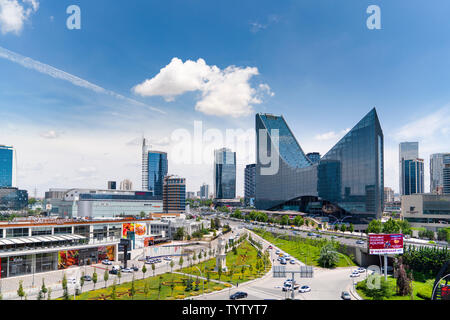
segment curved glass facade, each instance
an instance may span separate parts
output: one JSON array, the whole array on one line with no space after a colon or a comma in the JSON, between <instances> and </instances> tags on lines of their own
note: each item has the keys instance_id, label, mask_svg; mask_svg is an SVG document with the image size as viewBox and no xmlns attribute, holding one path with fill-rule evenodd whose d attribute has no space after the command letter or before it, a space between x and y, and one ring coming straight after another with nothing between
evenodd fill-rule
<instances>
[{"instance_id":1,"label":"curved glass facade","mask_svg":"<svg viewBox=\"0 0 450 320\"><path fill-rule=\"evenodd\" d=\"M279 171L273 175L260 175L260 168L265 166L261 165L259 148L257 144L256 195L255 206L259 209L291 209L323 215L330 215L340 219L347 216L355 223L365 223L376 217L380 219L383 208L384 187L383 142L383 134L376 111L374 108L328 152L316 163L312 163L305 155L290 130L286 131L287 125L282 117L256 114L256 133L258 142L260 129L266 129L269 134L267 146L268 154L275 152L279 155ZM270 138L270 132L274 129L279 129L280 137L278 147L273 144ZM269 126L265 123L270 116ZM271 119L277 117L277 122Z\"/></svg>"},{"instance_id":2,"label":"curved glass facade","mask_svg":"<svg viewBox=\"0 0 450 320\"><path fill-rule=\"evenodd\" d=\"M216 199L234 199L236 196L236 153L231 151L230 149L223 148L215 151L214 176L214 191Z\"/></svg>"}]
</instances>

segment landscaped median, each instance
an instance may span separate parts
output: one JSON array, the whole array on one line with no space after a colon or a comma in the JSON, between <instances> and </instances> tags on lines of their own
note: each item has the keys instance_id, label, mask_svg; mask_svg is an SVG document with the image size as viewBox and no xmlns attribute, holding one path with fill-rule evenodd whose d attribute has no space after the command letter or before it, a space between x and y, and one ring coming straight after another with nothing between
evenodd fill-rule
<instances>
[{"instance_id":1,"label":"landscaped median","mask_svg":"<svg viewBox=\"0 0 450 320\"><path fill-rule=\"evenodd\" d=\"M270 259L268 259L268 256L261 252L261 257L258 257L258 250L246 240L243 240L236 248L229 251L226 255L227 272L218 272L214 270L216 263L216 259L214 258L193 266L183 268L180 272L193 275L194 277L201 276L208 279L211 279L234 284L241 283L261 277L265 274L270 271L271 267Z\"/></svg>"},{"instance_id":2,"label":"landscaped median","mask_svg":"<svg viewBox=\"0 0 450 320\"><path fill-rule=\"evenodd\" d=\"M254 229L253 232L261 237L289 254L298 260L303 262L308 265L322 267L321 262L321 251L322 253L322 259L325 258L323 252L324 252L323 248L329 249L328 251L331 258L335 260L335 261L327 266L332 267L346 267L357 266L350 257L345 254L345 248L340 243L324 239L316 240L318 239L309 239L298 236L281 235L277 236L263 229ZM333 255L336 257L331 257Z\"/></svg>"},{"instance_id":3,"label":"landscaped median","mask_svg":"<svg viewBox=\"0 0 450 320\"><path fill-rule=\"evenodd\" d=\"M176 273L168 273L144 279L135 279L134 281L110 286L105 288L84 292L76 297L77 300L171 300L182 299L199 295L203 293L203 286L205 293L221 290L227 287L227 284L210 281L204 281ZM68 298L73 301L73 294ZM56 300L62 300L65 298L59 298Z\"/></svg>"}]
</instances>

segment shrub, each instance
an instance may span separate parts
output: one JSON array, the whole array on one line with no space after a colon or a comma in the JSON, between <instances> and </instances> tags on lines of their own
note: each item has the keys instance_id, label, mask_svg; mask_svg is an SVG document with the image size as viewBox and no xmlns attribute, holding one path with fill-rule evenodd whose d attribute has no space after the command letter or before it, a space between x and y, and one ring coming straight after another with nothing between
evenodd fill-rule
<instances>
[{"instance_id":1,"label":"shrub","mask_svg":"<svg viewBox=\"0 0 450 320\"><path fill-rule=\"evenodd\" d=\"M223 288L219 286L214 286L213 289L217 291L218 290L222 290Z\"/></svg>"},{"instance_id":2,"label":"shrub","mask_svg":"<svg viewBox=\"0 0 450 320\"><path fill-rule=\"evenodd\" d=\"M418 289L417 292L417 296L425 300L430 300L431 298L432 292L432 288L428 286L424 287Z\"/></svg>"},{"instance_id":3,"label":"shrub","mask_svg":"<svg viewBox=\"0 0 450 320\"><path fill-rule=\"evenodd\" d=\"M185 299L185 295L178 295L177 294L176 299Z\"/></svg>"}]
</instances>

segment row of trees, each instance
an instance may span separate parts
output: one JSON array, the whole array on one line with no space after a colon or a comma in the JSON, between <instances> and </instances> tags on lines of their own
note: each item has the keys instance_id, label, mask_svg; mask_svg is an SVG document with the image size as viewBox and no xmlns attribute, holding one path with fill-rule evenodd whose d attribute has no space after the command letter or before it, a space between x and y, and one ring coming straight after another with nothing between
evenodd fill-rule
<instances>
[{"instance_id":1,"label":"row of trees","mask_svg":"<svg viewBox=\"0 0 450 320\"><path fill-rule=\"evenodd\" d=\"M405 235L411 235L412 233L411 227L408 221L404 220L395 220L391 218L383 224L380 220L375 219L370 222L367 229L367 233L385 233L390 234L401 233Z\"/></svg>"}]
</instances>

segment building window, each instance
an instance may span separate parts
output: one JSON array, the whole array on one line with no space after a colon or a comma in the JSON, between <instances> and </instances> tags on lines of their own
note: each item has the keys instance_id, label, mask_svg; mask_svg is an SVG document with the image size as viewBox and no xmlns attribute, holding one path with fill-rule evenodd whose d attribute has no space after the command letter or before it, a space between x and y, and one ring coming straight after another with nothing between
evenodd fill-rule
<instances>
[{"instance_id":1,"label":"building window","mask_svg":"<svg viewBox=\"0 0 450 320\"><path fill-rule=\"evenodd\" d=\"M11 228L6 230L6 238L19 237L28 237L29 235L29 229L27 228Z\"/></svg>"},{"instance_id":2,"label":"building window","mask_svg":"<svg viewBox=\"0 0 450 320\"><path fill-rule=\"evenodd\" d=\"M34 236L47 235L51 235L52 233L52 228L50 227L39 227L35 228L32 228L32 234L30 235Z\"/></svg>"},{"instance_id":3,"label":"building window","mask_svg":"<svg viewBox=\"0 0 450 320\"><path fill-rule=\"evenodd\" d=\"M55 227L54 230L54 235L61 234L72 234L72 227Z\"/></svg>"}]
</instances>

